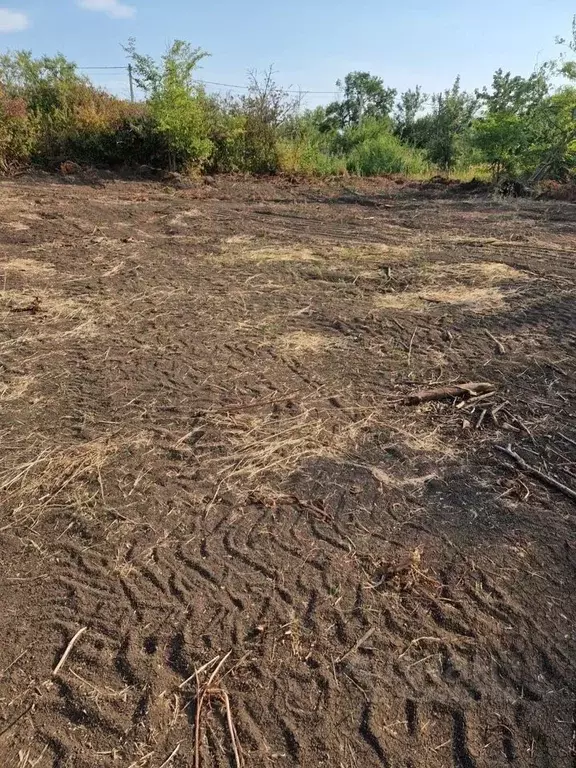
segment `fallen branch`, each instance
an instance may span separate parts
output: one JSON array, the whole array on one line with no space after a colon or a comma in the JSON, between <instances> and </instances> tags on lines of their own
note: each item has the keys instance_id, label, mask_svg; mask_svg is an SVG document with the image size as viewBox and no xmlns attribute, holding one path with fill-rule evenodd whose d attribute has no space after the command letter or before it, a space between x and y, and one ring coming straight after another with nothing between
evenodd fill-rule
<instances>
[{"instance_id":1,"label":"fallen branch","mask_svg":"<svg viewBox=\"0 0 576 768\"><path fill-rule=\"evenodd\" d=\"M444 386L433 389L420 391L408 396L404 399L404 403L408 405L417 405L425 402L456 398L460 397L469 398L491 393L495 391L495 386L488 382L471 382L461 384Z\"/></svg>"},{"instance_id":2,"label":"fallen branch","mask_svg":"<svg viewBox=\"0 0 576 768\"><path fill-rule=\"evenodd\" d=\"M512 449L510 445L506 447L496 445L495 448L512 458L521 470L535 477L545 484L556 489L574 501L576 501L576 491L570 488L554 478L544 473L538 469L526 463L524 459Z\"/></svg>"}]
</instances>

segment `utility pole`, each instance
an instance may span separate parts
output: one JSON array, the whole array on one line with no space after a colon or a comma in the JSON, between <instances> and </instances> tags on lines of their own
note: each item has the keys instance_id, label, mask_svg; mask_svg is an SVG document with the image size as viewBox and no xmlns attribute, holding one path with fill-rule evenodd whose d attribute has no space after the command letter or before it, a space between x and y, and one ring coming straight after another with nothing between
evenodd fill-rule
<instances>
[{"instance_id":1,"label":"utility pole","mask_svg":"<svg viewBox=\"0 0 576 768\"><path fill-rule=\"evenodd\" d=\"M130 98L131 102L134 102L135 98L134 97L134 88L133 75L132 64L128 64L128 74L129 78L130 94Z\"/></svg>"}]
</instances>

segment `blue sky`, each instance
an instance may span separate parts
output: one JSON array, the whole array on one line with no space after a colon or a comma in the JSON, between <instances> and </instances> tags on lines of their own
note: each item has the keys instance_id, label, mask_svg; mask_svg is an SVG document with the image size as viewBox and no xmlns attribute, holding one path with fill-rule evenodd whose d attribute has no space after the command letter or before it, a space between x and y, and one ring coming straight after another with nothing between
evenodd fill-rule
<instances>
[{"instance_id":1,"label":"blue sky","mask_svg":"<svg viewBox=\"0 0 576 768\"><path fill-rule=\"evenodd\" d=\"M60 51L82 66L111 66L126 63L120 45L133 35L142 51L158 56L173 38L183 38L209 51L213 56L204 62L201 78L228 83L245 83L248 68L264 68L273 63L282 84L317 91L334 91L336 79L355 69L366 70L383 77L386 83L401 90L419 84L428 92L448 87L459 73L464 87L472 89L489 83L493 71L500 66L517 74L528 74L537 63L556 54L555 35L569 35L572 15L576 13L576 0L400 0L283 0L206 0L196 3L186 0L11 0L0 0L0 46L4 49L30 48L37 55ZM128 93L124 72L102 71L91 74L96 82L123 94ZM331 100L330 94L308 98L317 103Z\"/></svg>"}]
</instances>

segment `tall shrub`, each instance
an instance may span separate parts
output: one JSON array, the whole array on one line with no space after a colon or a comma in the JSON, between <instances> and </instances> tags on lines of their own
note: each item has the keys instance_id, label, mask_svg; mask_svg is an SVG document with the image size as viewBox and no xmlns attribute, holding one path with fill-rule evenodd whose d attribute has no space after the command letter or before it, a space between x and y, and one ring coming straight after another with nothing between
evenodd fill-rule
<instances>
[{"instance_id":1,"label":"tall shrub","mask_svg":"<svg viewBox=\"0 0 576 768\"><path fill-rule=\"evenodd\" d=\"M208 54L198 48L193 48L186 42L178 40L171 45L158 64L150 57L137 52L134 40L130 40L126 50L132 62L136 83L147 95L150 112L158 131L166 141L168 164L172 170L185 167L203 168L214 148L209 138L208 101L203 88L193 80L193 74L198 65Z\"/></svg>"}]
</instances>

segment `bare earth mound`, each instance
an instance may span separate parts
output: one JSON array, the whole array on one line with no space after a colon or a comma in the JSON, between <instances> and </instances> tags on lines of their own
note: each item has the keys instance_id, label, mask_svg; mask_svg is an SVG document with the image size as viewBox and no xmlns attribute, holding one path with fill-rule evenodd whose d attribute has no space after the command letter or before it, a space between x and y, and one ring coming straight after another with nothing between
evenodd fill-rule
<instances>
[{"instance_id":1,"label":"bare earth mound","mask_svg":"<svg viewBox=\"0 0 576 768\"><path fill-rule=\"evenodd\" d=\"M569 488L576 489L576 209L570 204L460 197L452 191L367 183L353 193L338 186L222 180L210 187L177 191L156 185L113 182L97 187L32 180L1 184L0 223L0 555L0 765L17 768L157 768L265 766L427 768L576 767L576 502L523 470L495 447L510 445L530 465ZM462 382L490 382L496 390L469 400L450 398L415 404L414 392Z\"/></svg>"}]
</instances>

